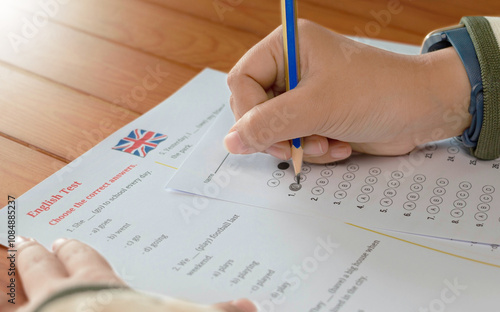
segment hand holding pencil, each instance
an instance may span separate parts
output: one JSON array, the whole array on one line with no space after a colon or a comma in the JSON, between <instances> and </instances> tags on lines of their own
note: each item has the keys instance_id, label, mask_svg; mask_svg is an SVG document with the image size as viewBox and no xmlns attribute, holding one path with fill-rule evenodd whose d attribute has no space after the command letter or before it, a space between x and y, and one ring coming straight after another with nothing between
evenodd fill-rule
<instances>
[{"instance_id":1,"label":"hand holding pencil","mask_svg":"<svg viewBox=\"0 0 500 312\"><path fill-rule=\"evenodd\" d=\"M451 124L443 122L443 117L450 111L464 112L456 116L467 116L467 105L461 105L468 96L468 79L462 75L463 65L454 51L446 49L423 55L401 55L377 49L349 39L311 22L298 20L298 35L300 42L300 82L295 89L286 92L285 65L283 42L283 29L279 27L250 50L235 66L229 74L228 83L232 93L231 106L237 121L225 139L226 148L233 154L264 152L287 161L291 156L290 140L301 137L305 161L313 163L327 163L347 158L354 151L379 155L399 155L408 153L420 144L459 135L467 125L467 120L456 120ZM437 128L442 130L438 134L434 133ZM433 77L431 85L428 77Z\"/></svg>"}]
</instances>

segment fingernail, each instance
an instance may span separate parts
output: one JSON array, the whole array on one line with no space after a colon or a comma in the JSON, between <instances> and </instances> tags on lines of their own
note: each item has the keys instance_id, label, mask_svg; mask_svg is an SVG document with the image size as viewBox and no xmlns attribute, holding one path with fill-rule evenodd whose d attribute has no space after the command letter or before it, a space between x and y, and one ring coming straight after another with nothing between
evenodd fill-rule
<instances>
[{"instance_id":1,"label":"fingernail","mask_svg":"<svg viewBox=\"0 0 500 312\"><path fill-rule=\"evenodd\" d=\"M333 148L332 149L330 153L331 157L336 158L345 158L349 156L350 150L348 147L344 146L340 146L336 148L335 147Z\"/></svg>"},{"instance_id":2,"label":"fingernail","mask_svg":"<svg viewBox=\"0 0 500 312\"><path fill-rule=\"evenodd\" d=\"M236 131L234 131L230 133L224 138L224 143L226 150L233 154L246 154L255 152L257 151L253 149L246 146L241 139L240 134Z\"/></svg>"},{"instance_id":3,"label":"fingernail","mask_svg":"<svg viewBox=\"0 0 500 312\"><path fill-rule=\"evenodd\" d=\"M26 243L30 241L35 241L34 239L25 237L23 236L18 235L15 240L15 244L16 248L18 248Z\"/></svg>"},{"instance_id":4,"label":"fingernail","mask_svg":"<svg viewBox=\"0 0 500 312\"><path fill-rule=\"evenodd\" d=\"M231 305L235 306L236 308L242 312L256 312L258 311L257 306L256 304L248 299L239 299L231 302Z\"/></svg>"},{"instance_id":5,"label":"fingernail","mask_svg":"<svg viewBox=\"0 0 500 312\"><path fill-rule=\"evenodd\" d=\"M283 160L287 160L286 152L282 149L278 147L274 146L270 146L269 148L265 150L265 153L269 154L279 159Z\"/></svg>"},{"instance_id":6,"label":"fingernail","mask_svg":"<svg viewBox=\"0 0 500 312\"><path fill-rule=\"evenodd\" d=\"M64 238L60 238L58 239L57 239L53 242L51 247L54 252L59 249L59 248L62 244L68 240L69 239Z\"/></svg>"},{"instance_id":7,"label":"fingernail","mask_svg":"<svg viewBox=\"0 0 500 312\"><path fill-rule=\"evenodd\" d=\"M318 141L313 141L315 142L311 142L304 144L304 154L312 156L319 156L324 154L325 153L323 149L322 144Z\"/></svg>"}]
</instances>

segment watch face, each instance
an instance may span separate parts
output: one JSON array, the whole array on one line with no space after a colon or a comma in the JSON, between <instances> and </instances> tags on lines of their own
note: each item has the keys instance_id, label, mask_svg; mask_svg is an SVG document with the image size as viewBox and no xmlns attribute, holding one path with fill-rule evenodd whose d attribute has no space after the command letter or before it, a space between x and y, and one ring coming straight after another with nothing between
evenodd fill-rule
<instances>
[{"instance_id":1,"label":"watch face","mask_svg":"<svg viewBox=\"0 0 500 312\"><path fill-rule=\"evenodd\" d=\"M427 52L431 52L435 51L449 47L453 46L452 45L449 41L442 41L435 43L428 48Z\"/></svg>"}]
</instances>

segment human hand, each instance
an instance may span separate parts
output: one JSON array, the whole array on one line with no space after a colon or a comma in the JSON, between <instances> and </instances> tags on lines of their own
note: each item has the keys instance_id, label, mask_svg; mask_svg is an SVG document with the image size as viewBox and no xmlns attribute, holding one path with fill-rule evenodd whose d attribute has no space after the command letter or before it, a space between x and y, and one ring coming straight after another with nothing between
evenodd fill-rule
<instances>
[{"instance_id":1,"label":"human hand","mask_svg":"<svg viewBox=\"0 0 500 312\"><path fill-rule=\"evenodd\" d=\"M309 162L324 163L340 160L349 157L352 151L381 155L398 155L407 153L420 144L459 135L471 123L468 112L470 87L466 73L460 60L453 48L418 56L401 55L378 49L351 40L308 21L298 20L301 80L294 90L285 93L285 75L281 26L250 50L229 73L228 84L232 92L230 103L237 121L225 139L225 144L230 153L245 154L263 151L281 159L291 158L289 138L304 137L304 160Z\"/></svg>"},{"instance_id":2,"label":"human hand","mask_svg":"<svg viewBox=\"0 0 500 312\"><path fill-rule=\"evenodd\" d=\"M34 240L19 237L16 243L18 252L18 273L21 277L27 302L19 308L17 312L25 312L32 311L53 294L69 287L101 284L107 286L127 286L115 273L108 263L97 251L85 244L76 240L58 239L52 245L53 252L49 251ZM180 311L229 312L248 312L257 311L250 301L243 299L231 302L217 304L210 307L190 303L172 299L167 301L158 309L153 311L169 311L176 312ZM104 306L99 311L107 311ZM153 304L158 302L152 299ZM144 301L143 296L140 300Z\"/></svg>"},{"instance_id":3,"label":"human hand","mask_svg":"<svg viewBox=\"0 0 500 312\"><path fill-rule=\"evenodd\" d=\"M93 249L79 241L73 240L57 239L52 246L53 252L48 251L47 249L33 239L28 239L18 236L16 241L16 245L18 252L18 273L22 280L24 291L27 301L18 311L32 311L41 303L52 294L69 287L85 284L92 284L101 283L107 285L125 286L125 284L114 272L110 266L102 256Z\"/></svg>"}]
</instances>

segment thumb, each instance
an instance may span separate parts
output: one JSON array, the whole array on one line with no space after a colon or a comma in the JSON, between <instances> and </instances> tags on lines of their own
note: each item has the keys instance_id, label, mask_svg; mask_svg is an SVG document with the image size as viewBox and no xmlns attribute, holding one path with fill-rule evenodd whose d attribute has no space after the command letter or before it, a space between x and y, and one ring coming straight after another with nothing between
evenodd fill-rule
<instances>
[{"instance_id":1,"label":"thumb","mask_svg":"<svg viewBox=\"0 0 500 312\"><path fill-rule=\"evenodd\" d=\"M307 103L301 101L302 96L299 87L295 89L284 93L261 104L255 106L243 115L230 130L224 141L226 148L230 153L237 154L248 154L263 151L275 143L311 134L312 129L308 129L309 123L301 123L301 118L304 114Z\"/></svg>"}]
</instances>

